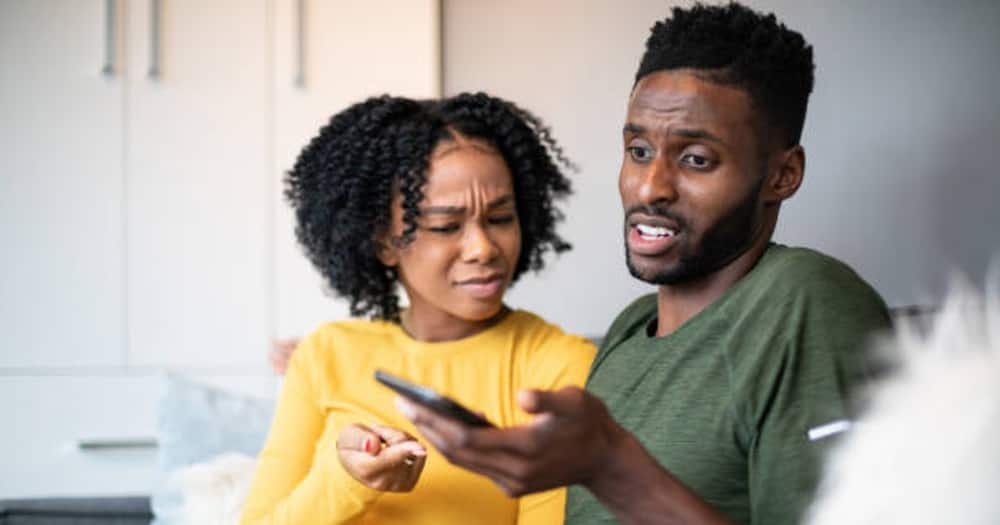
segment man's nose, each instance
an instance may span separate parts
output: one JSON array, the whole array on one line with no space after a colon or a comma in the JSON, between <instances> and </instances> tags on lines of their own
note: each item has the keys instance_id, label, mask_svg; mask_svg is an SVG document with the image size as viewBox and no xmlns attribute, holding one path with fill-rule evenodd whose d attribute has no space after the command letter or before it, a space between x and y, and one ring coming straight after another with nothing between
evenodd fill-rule
<instances>
[{"instance_id":1,"label":"man's nose","mask_svg":"<svg viewBox=\"0 0 1000 525\"><path fill-rule=\"evenodd\" d=\"M677 198L676 175L667 162L658 159L646 166L644 170L639 174L637 195L641 203L651 205L661 201L674 202Z\"/></svg>"},{"instance_id":2,"label":"man's nose","mask_svg":"<svg viewBox=\"0 0 1000 525\"><path fill-rule=\"evenodd\" d=\"M484 226L480 224L476 224L466 228L463 237L463 245L462 249L463 259L466 262L486 263L492 261L497 255L499 250L496 244Z\"/></svg>"}]
</instances>

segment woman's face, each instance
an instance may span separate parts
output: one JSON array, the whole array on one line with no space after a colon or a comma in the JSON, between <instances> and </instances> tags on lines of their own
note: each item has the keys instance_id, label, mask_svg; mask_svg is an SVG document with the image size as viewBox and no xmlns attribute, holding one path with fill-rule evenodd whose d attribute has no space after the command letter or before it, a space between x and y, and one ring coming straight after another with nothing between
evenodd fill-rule
<instances>
[{"instance_id":1,"label":"woman's face","mask_svg":"<svg viewBox=\"0 0 1000 525\"><path fill-rule=\"evenodd\" d=\"M502 297L510 282L520 254L521 235L511 174L503 158L493 146L480 140L459 137L454 141L442 141L432 152L415 234L412 243L399 247L384 241L380 258L385 265L397 267L400 280L410 300L410 310L404 318L404 325L417 339L444 340L464 337L483 329L503 308ZM402 198L398 193L393 202L391 236L395 239L403 233Z\"/></svg>"}]
</instances>

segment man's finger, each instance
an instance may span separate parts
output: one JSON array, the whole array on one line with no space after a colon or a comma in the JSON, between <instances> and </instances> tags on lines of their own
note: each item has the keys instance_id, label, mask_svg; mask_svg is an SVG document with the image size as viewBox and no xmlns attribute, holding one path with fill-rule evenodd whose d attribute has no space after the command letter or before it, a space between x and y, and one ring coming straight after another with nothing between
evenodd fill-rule
<instances>
[{"instance_id":1,"label":"man's finger","mask_svg":"<svg viewBox=\"0 0 1000 525\"><path fill-rule=\"evenodd\" d=\"M417 427L430 430L442 439L450 444L463 444L468 441L469 428L461 423L449 418L441 416L429 409L421 406L401 397L396 397L396 405L400 412L414 423Z\"/></svg>"},{"instance_id":2,"label":"man's finger","mask_svg":"<svg viewBox=\"0 0 1000 525\"><path fill-rule=\"evenodd\" d=\"M522 390L518 392L517 398L519 406L528 413L536 414L543 413L551 413L557 416L578 414L585 410L589 394L578 387L568 386L556 391L536 390Z\"/></svg>"}]
</instances>

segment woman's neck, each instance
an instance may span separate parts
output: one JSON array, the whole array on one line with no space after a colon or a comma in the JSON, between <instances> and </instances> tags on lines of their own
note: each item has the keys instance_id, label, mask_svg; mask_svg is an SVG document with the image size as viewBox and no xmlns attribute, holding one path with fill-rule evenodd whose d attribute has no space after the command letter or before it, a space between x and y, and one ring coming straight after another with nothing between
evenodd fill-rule
<instances>
[{"instance_id":1,"label":"woman's neck","mask_svg":"<svg viewBox=\"0 0 1000 525\"><path fill-rule=\"evenodd\" d=\"M429 342L442 342L460 340L477 334L499 323L511 311L504 305L498 313L487 319L476 321L471 321L457 318L449 315L435 316L422 316L411 308L402 311L400 316L402 328L409 336L418 341Z\"/></svg>"}]
</instances>

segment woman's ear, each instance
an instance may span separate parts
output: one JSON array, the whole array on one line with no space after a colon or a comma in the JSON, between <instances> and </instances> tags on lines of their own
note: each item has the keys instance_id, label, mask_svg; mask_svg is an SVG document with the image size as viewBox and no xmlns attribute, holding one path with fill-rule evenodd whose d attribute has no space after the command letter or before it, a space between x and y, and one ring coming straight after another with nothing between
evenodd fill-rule
<instances>
[{"instance_id":1,"label":"woman's ear","mask_svg":"<svg viewBox=\"0 0 1000 525\"><path fill-rule=\"evenodd\" d=\"M794 195L800 186L804 177L805 159L805 152L801 145L796 145L780 153L775 166L769 175L764 187L764 202L768 204L778 204Z\"/></svg>"},{"instance_id":2,"label":"woman's ear","mask_svg":"<svg viewBox=\"0 0 1000 525\"><path fill-rule=\"evenodd\" d=\"M383 265L387 267L396 267L399 263L399 250L394 241L386 234L384 234L375 239L376 247L376 256Z\"/></svg>"}]
</instances>

